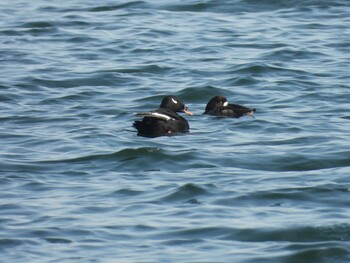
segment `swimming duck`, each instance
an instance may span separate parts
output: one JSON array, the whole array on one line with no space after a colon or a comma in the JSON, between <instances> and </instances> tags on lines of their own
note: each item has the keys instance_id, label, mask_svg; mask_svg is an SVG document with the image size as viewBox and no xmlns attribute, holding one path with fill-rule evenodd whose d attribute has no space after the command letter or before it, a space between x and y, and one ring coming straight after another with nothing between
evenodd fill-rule
<instances>
[{"instance_id":1,"label":"swimming duck","mask_svg":"<svg viewBox=\"0 0 350 263\"><path fill-rule=\"evenodd\" d=\"M186 119L176 113L179 112L183 112L188 115L193 115L179 98L175 96L171 95L172 96L165 96L162 101L159 109L153 111L136 114L140 117L143 117L143 119L139 121L135 121L133 125L138 131L137 135L140 136L151 137L155 137L167 135L171 135L175 133L184 133L189 132L189 125Z\"/></svg>"},{"instance_id":2,"label":"swimming duck","mask_svg":"<svg viewBox=\"0 0 350 263\"><path fill-rule=\"evenodd\" d=\"M238 118L245 115L249 116L253 116L256 110L257 109L252 109L247 107L236 104L229 104L227 98L221 95L219 95L214 97L207 103L204 114L212 115L222 117L229 117Z\"/></svg>"}]
</instances>

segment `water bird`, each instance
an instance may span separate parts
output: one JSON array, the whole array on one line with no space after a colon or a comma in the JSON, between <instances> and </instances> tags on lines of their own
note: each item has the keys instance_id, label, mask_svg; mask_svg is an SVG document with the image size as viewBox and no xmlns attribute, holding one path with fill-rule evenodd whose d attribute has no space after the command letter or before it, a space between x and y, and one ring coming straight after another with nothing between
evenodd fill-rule
<instances>
[{"instance_id":1,"label":"water bird","mask_svg":"<svg viewBox=\"0 0 350 263\"><path fill-rule=\"evenodd\" d=\"M178 112L182 112L188 115L193 115L181 100L176 96L170 95L164 97L160 105L159 109L153 111L138 113L137 116L142 117L142 120L138 120L133 123L133 125L138 131L137 135L147 137L155 137L167 135L172 135L176 133L184 133L189 132L189 125L186 119L176 113Z\"/></svg>"},{"instance_id":2,"label":"water bird","mask_svg":"<svg viewBox=\"0 0 350 263\"><path fill-rule=\"evenodd\" d=\"M241 105L235 104L229 104L227 98L221 95L219 95L210 99L206 106L204 114L212 115L222 117L229 117L238 118L244 116L254 116L256 109L252 109Z\"/></svg>"}]
</instances>

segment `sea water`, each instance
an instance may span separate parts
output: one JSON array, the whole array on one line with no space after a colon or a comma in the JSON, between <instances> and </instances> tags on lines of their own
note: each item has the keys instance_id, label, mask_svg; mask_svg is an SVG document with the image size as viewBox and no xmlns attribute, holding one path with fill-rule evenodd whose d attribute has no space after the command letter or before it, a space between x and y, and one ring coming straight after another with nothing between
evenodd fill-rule
<instances>
[{"instance_id":1,"label":"sea water","mask_svg":"<svg viewBox=\"0 0 350 263\"><path fill-rule=\"evenodd\" d=\"M2 262L247 262L350 262L350 111L350 2L346 0L329 1L317 0L293 1L224 0L98 1L45 1L1 0L0 7L0 249ZM158 108L162 98L170 94L180 97L195 115L186 117L190 125L190 134L153 138L138 137L132 124L137 118L136 113ZM202 114L209 99L218 94L226 96L230 102L256 108L255 117L229 118L220 119Z\"/></svg>"}]
</instances>

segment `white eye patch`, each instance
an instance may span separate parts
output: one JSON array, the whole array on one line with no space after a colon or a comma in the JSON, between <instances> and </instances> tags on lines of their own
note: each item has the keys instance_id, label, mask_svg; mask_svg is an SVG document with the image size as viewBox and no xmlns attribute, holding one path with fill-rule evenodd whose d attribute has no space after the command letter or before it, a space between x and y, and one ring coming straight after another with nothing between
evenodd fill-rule
<instances>
[{"instance_id":1,"label":"white eye patch","mask_svg":"<svg viewBox=\"0 0 350 263\"><path fill-rule=\"evenodd\" d=\"M223 103L224 108L225 107L228 106L228 101L227 101Z\"/></svg>"},{"instance_id":2,"label":"white eye patch","mask_svg":"<svg viewBox=\"0 0 350 263\"><path fill-rule=\"evenodd\" d=\"M172 102L176 104L179 103L173 98L171 98Z\"/></svg>"}]
</instances>

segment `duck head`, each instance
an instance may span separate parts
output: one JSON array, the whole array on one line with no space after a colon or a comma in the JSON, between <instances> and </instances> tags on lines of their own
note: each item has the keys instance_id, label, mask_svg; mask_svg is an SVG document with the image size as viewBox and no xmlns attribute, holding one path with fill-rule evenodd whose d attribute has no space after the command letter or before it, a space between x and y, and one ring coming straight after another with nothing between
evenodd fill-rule
<instances>
[{"instance_id":1,"label":"duck head","mask_svg":"<svg viewBox=\"0 0 350 263\"><path fill-rule=\"evenodd\" d=\"M228 102L227 98L221 95L220 95L213 97L207 104L205 109L205 113L206 113L215 108L227 107L228 106Z\"/></svg>"},{"instance_id":2,"label":"duck head","mask_svg":"<svg viewBox=\"0 0 350 263\"><path fill-rule=\"evenodd\" d=\"M172 96L165 96L162 101L160 107L160 108L164 108L170 110L174 112L183 112L188 115L193 115L181 100L176 96L170 95Z\"/></svg>"}]
</instances>

